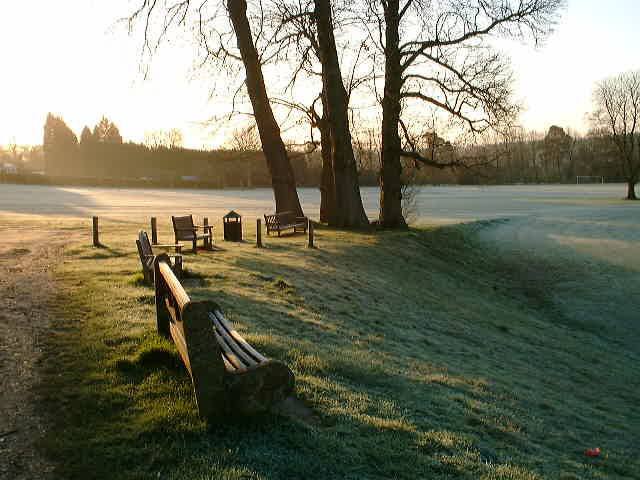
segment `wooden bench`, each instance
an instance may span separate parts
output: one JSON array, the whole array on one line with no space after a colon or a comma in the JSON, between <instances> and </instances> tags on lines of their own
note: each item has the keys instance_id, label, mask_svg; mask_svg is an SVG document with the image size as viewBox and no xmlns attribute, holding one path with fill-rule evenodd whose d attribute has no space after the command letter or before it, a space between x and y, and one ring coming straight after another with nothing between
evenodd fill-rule
<instances>
[{"instance_id":1,"label":"wooden bench","mask_svg":"<svg viewBox=\"0 0 640 480\"><path fill-rule=\"evenodd\" d=\"M172 271L170 259L166 254L157 256L154 264L156 296L157 327L160 334L172 338L191 376L200 415L210 423L218 423L231 416L250 415L266 412L290 395L294 388L295 381L293 373L284 363L268 359L258 352L239 335L226 320L220 308L215 302L206 300L196 301L190 298Z\"/></svg>"},{"instance_id":2,"label":"wooden bench","mask_svg":"<svg viewBox=\"0 0 640 480\"><path fill-rule=\"evenodd\" d=\"M214 227L207 225L194 225L192 214L187 216L171 216L175 237L175 242L184 241L191 241L193 245L193 252L197 254L197 240L203 240L203 248L210 250L212 247L213 235L212 228ZM198 235L198 229L201 229L203 233Z\"/></svg>"},{"instance_id":3,"label":"wooden bench","mask_svg":"<svg viewBox=\"0 0 640 480\"><path fill-rule=\"evenodd\" d=\"M136 240L136 243L143 271L144 279L147 283L154 284L154 271L153 264L155 257L147 233L144 231L140 231ZM181 244L165 245L156 244L155 247L166 248L171 248L175 249L176 254L170 256L173 258L174 270L175 275L180 279L182 275L182 265Z\"/></svg>"},{"instance_id":4,"label":"wooden bench","mask_svg":"<svg viewBox=\"0 0 640 480\"><path fill-rule=\"evenodd\" d=\"M305 232L307 231L308 221L307 217L302 216L298 216L293 212L279 212L272 214L265 214L264 216L267 235L274 231L277 231L279 237L282 231L293 229L294 233L300 231Z\"/></svg>"}]
</instances>

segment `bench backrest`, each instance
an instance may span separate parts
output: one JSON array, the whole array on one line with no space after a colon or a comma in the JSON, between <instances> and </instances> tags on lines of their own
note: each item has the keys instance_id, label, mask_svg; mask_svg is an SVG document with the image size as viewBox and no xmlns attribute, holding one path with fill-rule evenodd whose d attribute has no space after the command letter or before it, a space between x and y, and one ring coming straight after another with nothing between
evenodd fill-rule
<instances>
[{"instance_id":1,"label":"bench backrest","mask_svg":"<svg viewBox=\"0 0 640 480\"><path fill-rule=\"evenodd\" d=\"M298 222L295 212L291 211L286 211L284 212L277 212L273 214L264 214L265 222L271 225L290 225L294 224Z\"/></svg>"},{"instance_id":2,"label":"bench backrest","mask_svg":"<svg viewBox=\"0 0 640 480\"><path fill-rule=\"evenodd\" d=\"M215 312L221 308L213 301L192 301L172 270L170 257L164 252L155 258L154 265L155 278L157 327L160 334L172 338L191 376L200 413L205 418L213 418L224 415L225 395L223 386L224 382L225 368L222 358L220 347L216 340L209 316L209 312Z\"/></svg>"},{"instance_id":3,"label":"bench backrest","mask_svg":"<svg viewBox=\"0 0 640 480\"><path fill-rule=\"evenodd\" d=\"M183 240L193 240L196 235L196 229L194 224L192 214L187 216L171 216L175 235L176 242Z\"/></svg>"},{"instance_id":4,"label":"bench backrest","mask_svg":"<svg viewBox=\"0 0 640 480\"><path fill-rule=\"evenodd\" d=\"M153 256L153 251L147 233L144 231L140 231L138 235L138 239L140 247L140 253L146 257Z\"/></svg>"},{"instance_id":5,"label":"bench backrest","mask_svg":"<svg viewBox=\"0 0 640 480\"><path fill-rule=\"evenodd\" d=\"M278 221L276 215L274 214L264 214L265 223L267 226L276 225Z\"/></svg>"}]
</instances>

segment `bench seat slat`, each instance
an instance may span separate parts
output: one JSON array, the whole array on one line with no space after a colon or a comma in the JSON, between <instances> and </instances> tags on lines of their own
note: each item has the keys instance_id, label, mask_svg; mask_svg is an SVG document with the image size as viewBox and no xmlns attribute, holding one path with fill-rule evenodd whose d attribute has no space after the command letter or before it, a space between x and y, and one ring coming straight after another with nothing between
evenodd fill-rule
<instances>
[{"instance_id":1,"label":"bench seat slat","mask_svg":"<svg viewBox=\"0 0 640 480\"><path fill-rule=\"evenodd\" d=\"M210 312L209 317L213 323L217 332L224 340L236 355L240 357L245 365L249 366L253 366L260 362L258 361L246 352L234 337L233 337L225 326L221 324L217 317Z\"/></svg>"},{"instance_id":2,"label":"bench seat slat","mask_svg":"<svg viewBox=\"0 0 640 480\"><path fill-rule=\"evenodd\" d=\"M247 368L247 366L241 360L232 350L223 337L214 329L214 333L217 341L222 350L223 358L227 360L232 366L231 370Z\"/></svg>"},{"instance_id":3,"label":"bench seat slat","mask_svg":"<svg viewBox=\"0 0 640 480\"><path fill-rule=\"evenodd\" d=\"M245 352L252 356L257 362L262 362L268 359L265 357L256 350L248 343L244 339L236 330L230 327L224 316L220 310L215 310L213 313L220 324L229 334Z\"/></svg>"},{"instance_id":4,"label":"bench seat slat","mask_svg":"<svg viewBox=\"0 0 640 480\"><path fill-rule=\"evenodd\" d=\"M224 365L227 371L233 371L237 369L229 362L225 355L221 355Z\"/></svg>"}]
</instances>

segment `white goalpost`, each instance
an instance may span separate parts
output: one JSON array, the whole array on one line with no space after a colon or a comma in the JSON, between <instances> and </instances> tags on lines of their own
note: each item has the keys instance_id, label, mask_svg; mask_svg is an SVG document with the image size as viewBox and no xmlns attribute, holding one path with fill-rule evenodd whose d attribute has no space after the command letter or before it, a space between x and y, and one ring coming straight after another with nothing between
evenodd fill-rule
<instances>
[{"instance_id":1,"label":"white goalpost","mask_svg":"<svg viewBox=\"0 0 640 480\"><path fill-rule=\"evenodd\" d=\"M585 176L576 176L576 183L579 184L593 184L597 183L604 184L605 182L605 177L603 176L583 175Z\"/></svg>"}]
</instances>

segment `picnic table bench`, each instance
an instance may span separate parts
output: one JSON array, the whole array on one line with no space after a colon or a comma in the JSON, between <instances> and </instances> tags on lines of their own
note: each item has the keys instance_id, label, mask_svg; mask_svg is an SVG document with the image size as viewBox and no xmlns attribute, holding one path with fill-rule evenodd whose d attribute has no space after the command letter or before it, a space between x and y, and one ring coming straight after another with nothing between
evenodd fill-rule
<instances>
[{"instance_id":1,"label":"picnic table bench","mask_svg":"<svg viewBox=\"0 0 640 480\"><path fill-rule=\"evenodd\" d=\"M152 245L149 240L148 235L145 231L140 231L136 240L137 247L142 267L143 274L145 282L152 284L154 283L154 272L153 263L155 259L155 256L153 252ZM182 275L182 256L181 254L182 244L169 244L163 245L159 244L155 244L154 247L174 249L176 253L170 256L173 260L173 269L175 274L179 279Z\"/></svg>"},{"instance_id":2,"label":"picnic table bench","mask_svg":"<svg viewBox=\"0 0 640 480\"><path fill-rule=\"evenodd\" d=\"M213 235L212 226L208 225L198 225L194 224L192 215L185 216L171 216L175 237L175 242L184 241L191 241L193 245L193 252L197 255L197 240L203 240L203 248L210 250L212 247ZM197 230L202 230L203 233L199 234Z\"/></svg>"},{"instance_id":3,"label":"picnic table bench","mask_svg":"<svg viewBox=\"0 0 640 480\"><path fill-rule=\"evenodd\" d=\"M157 256L154 264L155 274L157 329L160 334L172 338L191 377L200 415L210 423L219 422L230 416L255 414L265 412L286 398L293 391L295 382L294 375L284 363L266 358L247 343L225 318L220 307L211 300L191 300L172 270L170 258L165 254Z\"/></svg>"},{"instance_id":4,"label":"picnic table bench","mask_svg":"<svg viewBox=\"0 0 640 480\"><path fill-rule=\"evenodd\" d=\"M289 211L285 212L277 212L273 214L265 214L264 217L267 234L269 234L273 231L277 231L279 237L282 231L293 229L294 233L300 231L305 232L307 231L308 221L307 217L303 216L297 216L294 212Z\"/></svg>"}]
</instances>

